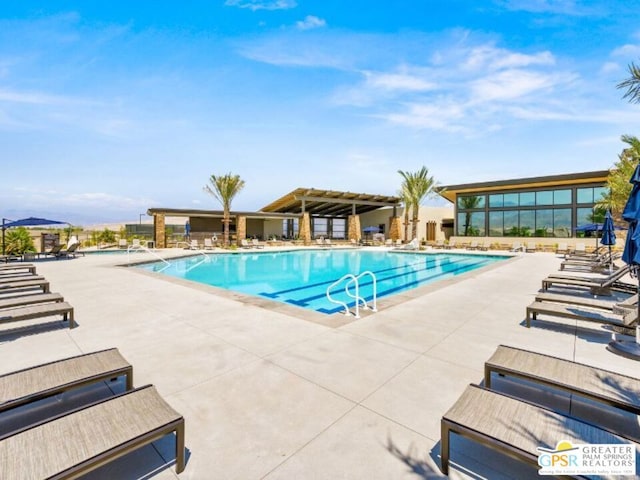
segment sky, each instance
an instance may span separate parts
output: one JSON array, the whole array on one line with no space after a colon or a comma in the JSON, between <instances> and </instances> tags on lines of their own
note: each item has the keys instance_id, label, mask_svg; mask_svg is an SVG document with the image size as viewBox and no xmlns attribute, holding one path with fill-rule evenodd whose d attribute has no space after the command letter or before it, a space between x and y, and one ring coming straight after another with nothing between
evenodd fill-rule
<instances>
[{"instance_id":1,"label":"sky","mask_svg":"<svg viewBox=\"0 0 640 480\"><path fill-rule=\"evenodd\" d=\"M80 225L137 220L150 208L220 209L220 204L203 190L211 175L238 174L247 183L232 203L232 210L257 210L298 187L395 195L402 180L397 170L418 171L423 165L443 185L609 169L624 147L621 135L640 135L640 105L627 103L616 85L627 78L629 63L640 63L640 0L190 0L176 1L24 0L0 4L0 216L13 220L29 216L45 217ZM446 206L443 199L430 202Z\"/></svg>"}]
</instances>

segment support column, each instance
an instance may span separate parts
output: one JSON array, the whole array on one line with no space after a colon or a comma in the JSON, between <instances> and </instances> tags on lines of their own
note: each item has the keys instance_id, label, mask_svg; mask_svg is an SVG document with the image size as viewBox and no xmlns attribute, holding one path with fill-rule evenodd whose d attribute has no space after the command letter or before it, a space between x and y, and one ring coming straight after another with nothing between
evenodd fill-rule
<instances>
[{"instance_id":1,"label":"support column","mask_svg":"<svg viewBox=\"0 0 640 480\"><path fill-rule=\"evenodd\" d=\"M156 248L166 248L166 240L165 242L166 233L165 214L154 214L154 240Z\"/></svg>"},{"instance_id":2,"label":"support column","mask_svg":"<svg viewBox=\"0 0 640 480\"><path fill-rule=\"evenodd\" d=\"M351 242L351 240L360 241L361 237L360 219L359 215L350 215L348 218L348 238Z\"/></svg>"},{"instance_id":3,"label":"support column","mask_svg":"<svg viewBox=\"0 0 640 480\"><path fill-rule=\"evenodd\" d=\"M401 239L401 218L397 216L392 216L394 217L390 217L390 230L389 234L392 241L396 242L399 239Z\"/></svg>"},{"instance_id":4,"label":"support column","mask_svg":"<svg viewBox=\"0 0 640 480\"><path fill-rule=\"evenodd\" d=\"M242 240L246 240L246 216L236 216L236 241L238 246L241 246Z\"/></svg>"},{"instance_id":5,"label":"support column","mask_svg":"<svg viewBox=\"0 0 640 480\"><path fill-rule=\"evenodd\" d=\"M299 238L303 241L304 245L311 245L311 233L310 220L310 216L308 212L304 212L301 217L299 227Z\"/></svg>"}]
</instances>

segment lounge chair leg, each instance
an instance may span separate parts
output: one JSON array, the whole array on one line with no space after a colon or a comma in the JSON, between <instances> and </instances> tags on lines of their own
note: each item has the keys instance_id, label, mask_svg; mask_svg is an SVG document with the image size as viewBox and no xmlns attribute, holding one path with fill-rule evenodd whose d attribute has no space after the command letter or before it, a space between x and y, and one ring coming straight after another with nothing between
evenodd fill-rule
<instances>
[{"instance_id":1,"label":"lounge chair leg","mask_svg":"<svg viewBox=\"0 0 640 480\"><path fill-rule=\"evenodd\" d=\"M70 329L75 328L76 324L74 318L74 310L75 309L71 308L68 314L69 326Z\"/></svg>"},{"instance_id":2,"label":"lounge chair leg","mask_svg":"<svg viewBox=\"0 0 640 480\"><path fill-rule=\"evenodd\" d=\"M185 424L183 419L176 428L176 473L178 474L184 471L185 467Z\"/></svg>"},{"instance_id":3,"label":"lounge chair leg","mask_svg":"<svg viewBox=\"0 0 640 480\"><path fill-rule=\"evenodd\" d=\"M133 389L133 369L132 367L126 372L125 376L126 380L126 390L128 391Z\"/></svg>"},{"instance_id":4,"label":"lounge chair leg","mask_svg":"<svg viewBox=\"0 0 640 480\"><path fill-rule=\"evenodd\" d=\"M449 469L449 440L450 430L448 426L443 419L441 422L441 453L441 466L440 468L443 474L448 475Z\"/></svg>"},{"instance_id":5,"label":"lounge chair leg","mask_svg":"<svg viewBox=\"0 0 640 480\"><path fill-rule=\"evenodd\" d=\"M487 365L485 365L484 372L484 384L487 389L490 389L491 387L491 372Z\"/></svg>"},{"instance_id":6,"label":"lounge chair leg","mask_svg":"<svg viewBox=\"0 0 640 480\"><path fill-rule=\"evenodd\" d=\"M530 328L531 324L531 316L532 312L531 312L530 308L527 307L526 312L526 327L529 328ZM533 318L535 321L536 316L535 311L533 314Z\"/></svg>"}]
</instances>

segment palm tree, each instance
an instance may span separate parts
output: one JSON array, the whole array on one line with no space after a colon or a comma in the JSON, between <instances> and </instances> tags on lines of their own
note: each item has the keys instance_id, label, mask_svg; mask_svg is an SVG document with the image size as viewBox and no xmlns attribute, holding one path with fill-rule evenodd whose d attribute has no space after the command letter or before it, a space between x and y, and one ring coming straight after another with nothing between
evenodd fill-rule
<instances>
[{"instance_id":1,"label":"palm tree","mask_svg":"<svg viewBox=\"0 0 640 480\"><path fill-rule=\"evenodd\" d=\"M233 198L241 191L245 184L244 180L241 179L239 175L234 175L230 173L221 176L211 175L209 182L211 184L204 187L204 191L218 200L223 205L223 242L224 246L229 246L229 240L230 209Z\"/></svg>"},{"instance_id":2,"label":"palm tree","mask_svg":"<svg viewBox=\"0 0 640 480\"><path fill-rule=\"evenodd\" d=\"M621 89L626 88L627 90L623 97L632 103L640 103L640 67L636 66L633 62L628 66L630 77L618 84L617 88Z\"/></svg>"},{"instance_id":3,"label":"palm tree","mask_svg":"<svg viewBox=\"0 0 640 480\"><path fill-rule=\"evenodd\" d=\"M628 182L640 160L640 139L634 136L628 135L622 135L621 140L628 145L618 156L619 160L615 163L608 176L607 181L608 191L603 198L596 206L603 209L611 209L614 220L619 221L623 209L630 194L632 185Z\"/></svg>"},{"instance_id":4,"label":"palm tree","mask_svg":"<svg viewBox=\"0 0 640 480\"><path fill-rule=\"evenodd\" d=\"M460 198L460 203L459 208L462 210L466 210L465 215L464 236L469 236L470 229L472 232L471 218L471 214L470 209L475 209L479 207L481 200L481 196L465 196Z\"/></svg>"},{"instance_id":5,"label":"palm tree","mask_svg":"<svg viewBox=\"0 0 640 480\"><path fill-rule=\"evenodd\" d=\"M429 176L429 170L424 166L418 171L413 173L400 170L398 172L403 178L402 190L407 190L412 211L412 238L417 238L418 234L418 221L420 205L427 196L432 196L435 192L438 186L433 176Z\"/></svg>"}]
</instances>

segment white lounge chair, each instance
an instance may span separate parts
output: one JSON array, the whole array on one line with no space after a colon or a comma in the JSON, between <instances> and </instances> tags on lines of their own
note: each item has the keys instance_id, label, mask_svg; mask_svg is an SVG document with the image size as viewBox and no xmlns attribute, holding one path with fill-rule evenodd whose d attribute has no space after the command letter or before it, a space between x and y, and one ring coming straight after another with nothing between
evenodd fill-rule
<instances>
[{"instance_id":1,"label":"white lounge chair","mask_svg":"<svg viewBox=\"0 0 640 480\"><path fill-rule=\"evenodd\" d=\"M260 243L258 239L257 238L253 238L251 242L252 246L258 249L263 249L264 247L264 245Z\"/></svg>"},{"instance_id":2,"label":"white lounge chair","mask_svg":"<svg viewBox=\"0 0 640 480\"><path fill-rule=\"evenodd\" d=\"M214 248L214 246L211 238L205 238L204 241L204 249L208 249L210 250Z\"/></svg>"}]
</instances>

